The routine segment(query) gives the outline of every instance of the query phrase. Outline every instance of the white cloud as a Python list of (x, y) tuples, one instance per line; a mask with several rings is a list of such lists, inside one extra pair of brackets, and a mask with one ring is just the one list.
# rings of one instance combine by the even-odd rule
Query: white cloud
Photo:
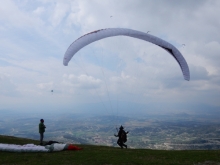
[(38, 88), (46, 90), (45, 89), (47, 90), (50, 89), (52, 90), (53, 88), (53, 84), (55, 83), (51, 82), (47, 82), (49, 83), (41, 83), (37, 84)]
[(32, 12), (35, 14), (40, 16), (45, 13), (45, 8), (41, 6), (42, 7), (38, 7)]
[(17, 27), (17, 28), (30, 27), (34, 27), (38, 24), (41, 23), (41, 20), (38, 19), (33, 17), (32, 13), (27, 13), (26, 11), (22, 11), (20, 10), (15, 2), (11, 0), (6, 0), (0, 7), (0, 20), (1, 20), (7, 23), (3, 25), (11, 28), (11, 25)]
[(10, 75), (4, 74), (0, 74), (0, 95), (2, 99), (4, 96), (8, 97), (12, 96), (10, 97), (14, 97), (18, 95), (18, 90), (17, 92), (16, 86), (11, 80)]
[(95, 78), (91, 76), (83, 75), (76, 76), (72, 74), (68, 75), (64, 75), (64, 77), (70, 86), (71, 85), (73, 87), (79, 88), (81, 90), (87, 90), (96, 88), (100, 86), (101, 82), (101, 80), (97, 79), (95, 79)]
[(63, 3), (63, 1), (61, 2), (57, 2), (55, 6), (53, 13), (52, 11), (51, 22), (53, 26), (58, 26), (64, 18), (69, 10), (69, 5), (65, 3)]

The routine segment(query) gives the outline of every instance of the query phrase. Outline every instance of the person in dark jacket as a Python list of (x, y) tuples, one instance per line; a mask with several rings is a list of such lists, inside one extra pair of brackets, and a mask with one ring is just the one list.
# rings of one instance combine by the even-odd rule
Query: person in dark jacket
[(44, 134), (46, 126), (44, 124), (44, 119), (41, 119), (39, 125), (40, 141), (40, 145), (43, 145), (43, 142)]
[(121, 126), (117, 136), (116, 134), (113, 136), (118, 137), (118, 139), (117, 143), (122, 149), (123, 147), (127, 148), (127, 145), (125, 143), (127, 140), (127, 135), (129, 132), (130, 131), (125, 132), (123, 126)]

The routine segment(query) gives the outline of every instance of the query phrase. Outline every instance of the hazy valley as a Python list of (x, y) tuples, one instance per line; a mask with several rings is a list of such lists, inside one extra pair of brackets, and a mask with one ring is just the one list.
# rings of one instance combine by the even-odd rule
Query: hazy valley
[[(129, 131), (127, 145), (131, 148), (163, 149), (168, 150), (205, 149), (210, 150), (220, 149), (220, 123), (218, 120), (200, 116), (194, 117), (186, 114), (176, 115), (149, 115), (137, 117), (113, 116), (92, 116), (92, 115), (65, 113), (67, 114), (47, 114), (42, 117), (45, 121), (46, 128), (45, 137), (45, 141), (53, 140), (63, 142), (100, 145), (116, 146), (117, 138), (113, 135), (117, 133), (117, 129), (121, 124), (125, 127), (125, 131)], [(30, 114), (26, 115), (20, 114), (14, 115), (11, 113), (5, 113), (0, 120), (0, 134), (35, 139), (39, 139), (38, 124), (40, 119), (39, 114)]]

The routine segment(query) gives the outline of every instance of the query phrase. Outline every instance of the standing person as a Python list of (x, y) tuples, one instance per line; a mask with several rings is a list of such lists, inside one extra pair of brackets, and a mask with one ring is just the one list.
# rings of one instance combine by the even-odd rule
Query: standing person
[(130, 131), (125, 132), (123, 126), (121, 125), (120, 129), (117, 136), (116, 134), (113, 136), (118, 137), (117, 145), (118, 144), (122, 149), (124, 145), (125, 148), (127, 148), (127, 146), (128, 145), (124, 144), (127, 140), (127, 135), (129, 132)]
[(40, 141), (40, 145), (43, 145), (43, 142), (44, 134), (46, 126), (44, 124), (44, 119), (41, 119), (39, 125)]

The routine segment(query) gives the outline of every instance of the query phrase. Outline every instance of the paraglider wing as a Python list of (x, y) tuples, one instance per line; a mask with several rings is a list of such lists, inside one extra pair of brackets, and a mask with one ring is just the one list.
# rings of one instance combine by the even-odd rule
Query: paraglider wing
[(48, 145), (42, 146), (31, 144), (20, 145), (14, 144), (8, 144), (0, 143), (0, 151), (15, 152), (47, 152), (61, 151), (68, 150), (79, 150), (83, 149), (79, 147), (72, 144), (59, 143), (55, 143)]
[(66, 52), (63, 59), (63, 63), (66, 67), (67, 66), (69, 62), (74, 55), (76, 53), (82, 48), (91, 43), (95, 41), (101, 40), (101, 39), (109, 37), (118, 36), (122, 35), (123, 36), (127, 36), (140, 39), (154, 44), (159, 46), (169, 52), (175, 59), (178, 63), (182, 71), (185, 80), (190, 80), (190, 74), (188, 66), (185, 59), (176, 47), (166, 41), (159, 38), (150, 34), (130, 29), (118, 28), (109, 28), (107, 29), (103, 29), (95, 31), (94, 31), (83, 36), (74, 41), (69, 47)]

